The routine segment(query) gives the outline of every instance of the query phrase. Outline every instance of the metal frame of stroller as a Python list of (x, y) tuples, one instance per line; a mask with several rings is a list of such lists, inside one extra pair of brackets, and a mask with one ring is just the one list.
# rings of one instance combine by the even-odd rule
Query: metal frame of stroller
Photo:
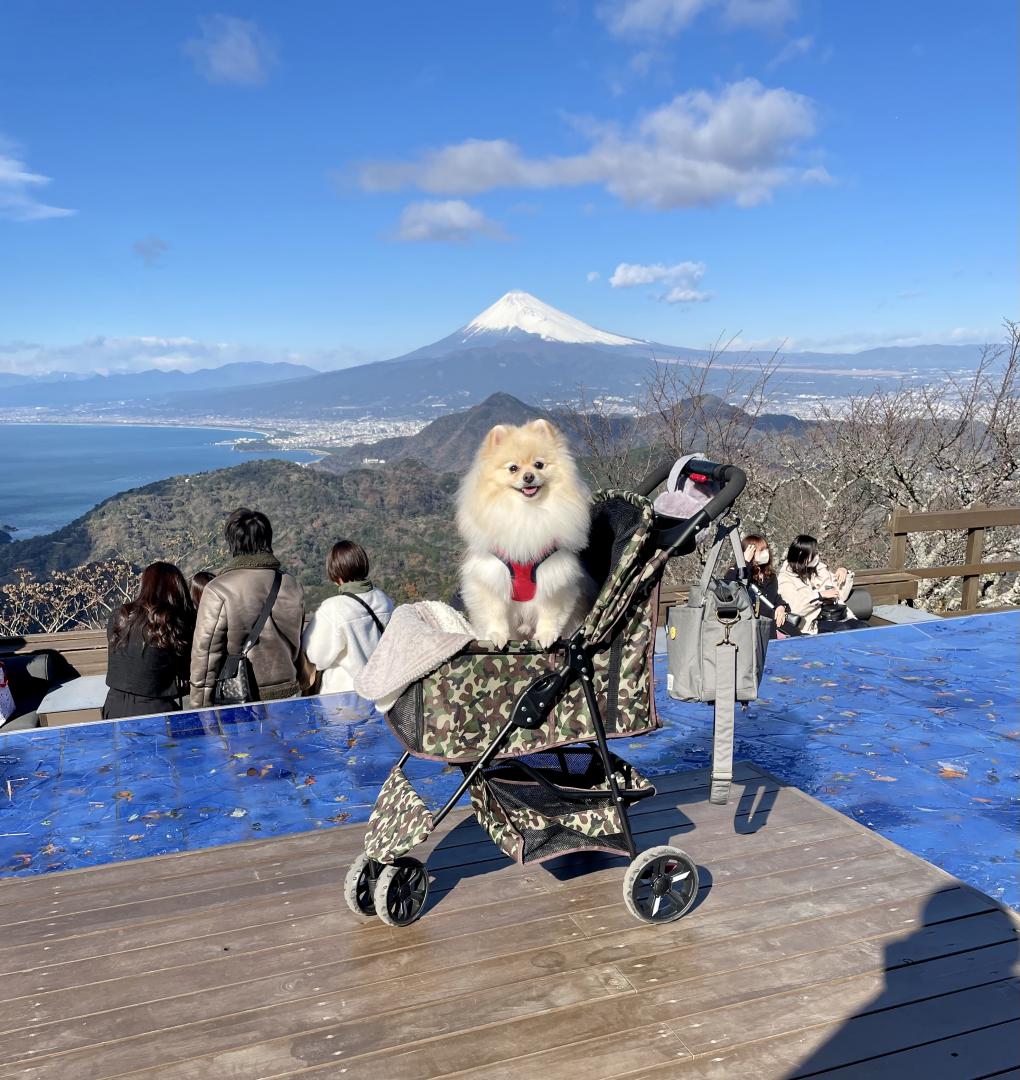
[[(639, 920), (655, 923), (675, 921), (688, 911), (697, 898), (699, 883), (696, 865), (680, 848), (657, 846), (639, 854), (627, 812), (630, 805), (655, 794), (655, 788), (609, 749), (606, 729), (594, 686), (594, 656), (606, 643), (593, 644), (584, 637), (584, 625), (563, 645), (567, 657), (562, 667), (537, 677), (517, 699), (509, 718), (477, 759), (461, 766), (465, 776), (446, 804), (430, 818), (417, 843), (435, 829), (490, 767), (517, 729), (534, 730), (545, 725), (565, 690), (579, 682), (596, 737), (594, 742), (540, 751), (544, 755), (557, 755), (559, 769), (536, 768), (521, 757), (508, 757), (500, 768), (542, 788), (564, 804), (589, 808), (600, 803), (614, 806), (620, 827), (615, 843), (585, 842), (584, 848), (624, 853), (632, 860), (623, 883), (625, 905)], [(427, 898), (429, 876), (425, 864), (404, 854), (385, 864), (363, 853), (351, 866), (345, 881), (345, 900), (352, 911), (363, 916), (378, 916), (389, 925), (406, 926), (419, 918)], [(692, 518), (680, 520), (655, 515), (652, 536), (656, 551), (677, 555), (693, 550), (696, 535), (730, 508), (746, 485), (746, 475), (737, 467), (695, 459), (688, 462), (683, 474), (722, 483), (722, 489)], [(591, 766), (600, 766), (599, 783), (604, 779), (606, 786), (579, 788), (558, 783), (551, 776), (570, 778), (569, 755), (582, 753), (587, 745)], [(670, 465), (663, 465), (649, 474), (636, 490), (638, 495), (648, 497), (669, 476)], [(392, 780), (413, 754), (407, 749), (390, 775)]]

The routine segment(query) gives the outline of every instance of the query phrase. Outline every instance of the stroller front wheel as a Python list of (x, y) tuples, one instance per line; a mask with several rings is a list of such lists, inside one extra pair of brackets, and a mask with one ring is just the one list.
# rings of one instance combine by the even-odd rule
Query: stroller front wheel
[(382, 865), (366, 856), (363, 852), (350, 866), (344, 881), (344, 897), (348, 907), (354, 914), (366, 917), (375, 917), (374, 890)]
[(629, 911), (641, 921), (652, 923), (666, 923), (679, 919), (691, 908), (698, 894), (699, 877), (696, 865), (682, 849), (665, 846), (659, 846), (643, 852), (636, 857), (628, 869), (623, 882), (624, 901)]
[(376, 883), (374, 893), (375, 912), (383, 922), (393, 926), (406, 926), (417, 920), (422, 912), (428, 893), (429, 877), (425, 865), (415, 858), (405, 856), (394, 863), (383, 867)]

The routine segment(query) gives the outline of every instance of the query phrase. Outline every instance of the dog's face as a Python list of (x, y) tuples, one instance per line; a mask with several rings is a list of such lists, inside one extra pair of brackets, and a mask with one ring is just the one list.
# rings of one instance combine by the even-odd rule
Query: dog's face
[(563, 478), (564, 460), (570, 453), (556, 428), (546, 420), (537, 420), (520, 427), (498, 425), (489, 432), (479, 451), (478, 466), (479, 485), (491, 496), (514, 501), (522, 505), (539, 504), (548, 499)]

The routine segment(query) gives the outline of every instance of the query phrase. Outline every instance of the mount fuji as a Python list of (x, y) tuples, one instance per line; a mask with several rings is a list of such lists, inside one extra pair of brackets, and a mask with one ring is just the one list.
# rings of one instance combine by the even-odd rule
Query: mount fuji
[[(206, 394), (193, 405), (204, 414), (217, 413), (234, 416), (309, 417), (379, 415), (434, 417), (438, 412), (464, 409), (502, 390), (542, 407), (576, 399), (582, 387), (586, 395), (633, 396), (645, 383), (656, 345), (598, 329), (554, 308), (526, 292), (511, 291), (451, 335), (400, 357), (273, 385), (271, 393)], [(182, 394), (176, 404), (187, 408)]]
[[(620, 335), (590, 325), (551, 306), (527, 292), (511, 291), (449, 336), (394, 359), (274, 383), (271, 387), (253, 386), (172, 394), (151, 403), (150, 416), (217, 416), (235, 419), (302, 418), (339, 419), (369, 415), (428, 418), (471, 407), (502, 391), (539, 408), (555, 409), (584, 395), (588, 400), (601, 396), (634, 399), (644, 397), (650, 375), (659, 362), (703, 362), (707, 351), (665, 345)], [(783, 369), (776, 385), (790, 402), (813, 396), (841, 397), (849, 393), (870, 392), (879, 381), (894, 382), (902, 377), (923, 382), (951, 371), (972, 369), (980, 350), (976, 345), (885, 347), (856, 354), (790, 353), (783, 356)], [(741, 354), (736, 360), (767, 359), (769, 354)], [(726, 386), (725, 361), (715, 377)]]

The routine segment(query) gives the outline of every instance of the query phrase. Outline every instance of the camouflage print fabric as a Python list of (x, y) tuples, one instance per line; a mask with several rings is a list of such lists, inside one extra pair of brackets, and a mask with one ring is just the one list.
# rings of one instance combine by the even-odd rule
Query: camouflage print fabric
[[(551, 813), (543, 799), (545, 810), (541, 811), (527, 805), (531, 793), (539, 793), (538, 785), (526, 782), (488, 781), (479, 776), (470, 787), (472, 807), (480, 824), (505, 854), (519, 862), (524, 861), (524, 832), (544, 832), (550, 830), (578, 834), (579, 838), (594, 839), (619, 836), (623, 830), (619, 811), (614, 802), (608, 800), (593, 808), (580, 809), (564, 800), (561, 813)], [(637, 789), (647, 789), (653, 787), (649, 781), (631, 768), (628, 786)], [(609, 790), (607, 783), (597, 790)], [(547, 857), (553, 857), (558, 853), (554, 849)], [(617, 850), (614, 844), (609, 850)]]
[[(598, 493), (596, 500), (624, 499), (641, 510), (640, 521), (584, 623), (588, 639), (602, 646), (594, 655), (594, 689), (609, 737), (630, 737), (657, 729), (660, 725), (655, 713), (652, 688), (652, 658), (658, 582), (667, 558), (664, 553), (647, 554), (653, 513), (650, 501), (633, 493), (611, 491)], [(398, 725), (391, 715), (391, 728), (415, 755), (464, 764), (477, 759), (507, 722), (520, 695), (540, 676), (566, 667), (564, 652), (542, 652), (532, 643), (510, 643), (506, 651), (486, 650), (481, 645), (454, 657), (405, 692), (398, 709), (420, 708), (421, 725)], [(596, 738), (580, 683), (574, 683), (557, 702), (546, 725), (534, 730), (514, 729), (498, 757), (509, 757)], [(414, 737), (401, 733), (414, 728)]]
[(415, 790), (401, 768), (395, 766), (381, 789), (370, 817), (365, 839), (365, 852), (368, 857), (382, 863), (391, 863), (420, 843), (432, 832), (434, 826), (432, 814)]
[(518, 862), (522, 862), (523, 838), (515, 828), (508, 813), (495, 798), (491, 788), (482, 777), (476, 777), (469, 787), (471, 804), (478, 822), (485, 830), (496, 845), (509, 857)]
[(633, 493), (616, 490), (599, 491), (594, 497), (596, 502), (617, 499), (626, 500), (641, 511), (640, 523), (629, 540), (610, 576), (601, 589), (584, 624), (584, 636), (590, 642), (595, 643), (605, 640), (612, 632), (615, 625), (633, 601), (641, 583), (654, 579), (662, 571), (663, 559), (653, 574), (643, 574), (647, 561), (643, 553), (651, 531), (654, 515), (652, 504), (647, 498)]

